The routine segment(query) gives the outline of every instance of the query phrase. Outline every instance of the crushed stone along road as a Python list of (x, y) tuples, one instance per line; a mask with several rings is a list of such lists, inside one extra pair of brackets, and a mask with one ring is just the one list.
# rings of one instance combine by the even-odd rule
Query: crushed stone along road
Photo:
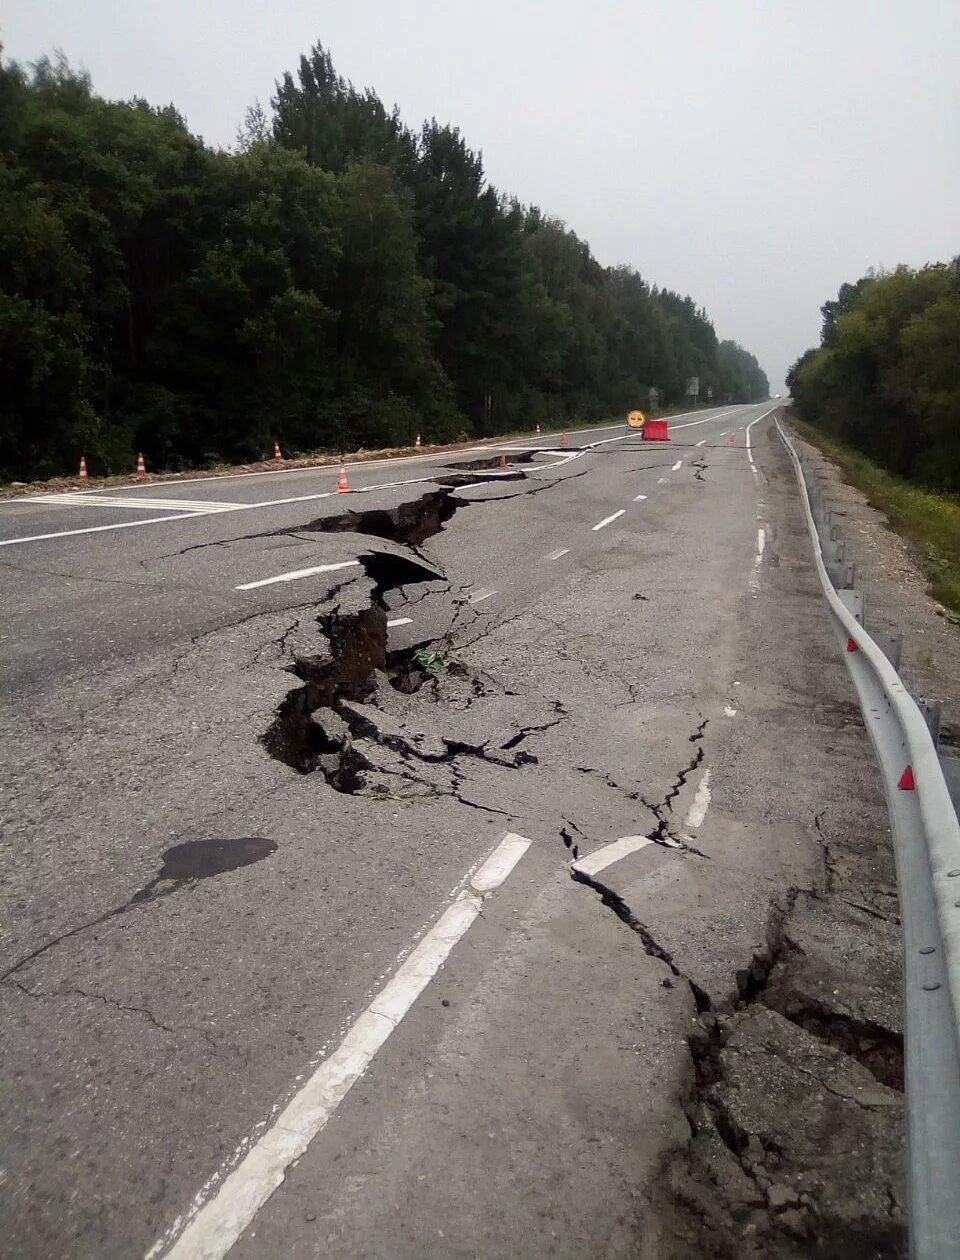
[[(797, 504), (765, 404), (673, 418), (671, 444), (643, 443), (622, 427), (568, 434), (569, 445), (510, 442), (506, 454), (465, 452), (351, 468), (352, 495), (337, 495), (330, 468), (113, 491), (109, 497), (0, 503), (4, 781), (2, 816), (2, 1255), (36, 1257), (542, 1254), (616, 1256), (684, 1254), (710, 1184), (722, 1187), (703, 1226), (721, 1256), (747, 1239), (777, 1255), (853, 1228), (894, 1255), (903, 1235), (897, 1009), (895, 895), (877, 774), (814, 584)], [(804, 1141), (803, 1086), (860, 1110), (817, 1165), (815, 1135)], [(825, 943), (858, 913), (883, 929), (859, 973), (828, 968)], [(858, 1209), (840, 1180), (845, 1142), (884, 1148), (857, 1166)], [(790, 1089), (769, 1088), (770, 1058), (789, 1065)], [(850, 981), (844, 1009), (826, 993)]]

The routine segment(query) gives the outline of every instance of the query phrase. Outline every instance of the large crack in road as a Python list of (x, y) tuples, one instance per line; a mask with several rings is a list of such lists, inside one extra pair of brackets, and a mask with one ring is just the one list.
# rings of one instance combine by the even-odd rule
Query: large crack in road
[[(464, 708), (485, 693), (484, 683), (451, 655), (454, 634), (469, 603), (463, 596), (455, 598), (453, 615), (446, 633), (402, 651), (387, 651), (387, 594), (416, 584), (451, 583), (440, 570), (428, 567), (419, 549), (426, 540), (440, 532), (457, 511), (476, 502), (456, 497), (449, 488), (440, 488), (391, 509), (354, 510), (316, 520), (300, 529), (376, 536), (409, 548), (418, 558), (372, 550), (357, 557), (372, 584), (369, 607), (345, 614), (338, 607), (315, 618), (326, 645), (318, 654), (294, 656), (287, 669), (303, 683), (288, 693), (260, 740), (270, 755), (302, 774), (320, 772), (329, 786), (338, 792), (396, 799), (408, 795), (451, 796), (468, 806), (506, 815), (506, 811), (479, 803), (463, 795), (464, 762), (472, 760), (503, 770), (516, 770), (538, 759), (520, 746), (530, 735), (554, 727), (569, 716), (558, 702), (553, 719), (528, 724), (497, 744), (493, 736), (481, 741), (412, 727), (389, 712), (389, 689), (411, 696), (425, 690), (435, 702), (441, 675), (450, 674), (469, 678), (472, 692)], [(475, 623), (486, 614), (475, 609)]]

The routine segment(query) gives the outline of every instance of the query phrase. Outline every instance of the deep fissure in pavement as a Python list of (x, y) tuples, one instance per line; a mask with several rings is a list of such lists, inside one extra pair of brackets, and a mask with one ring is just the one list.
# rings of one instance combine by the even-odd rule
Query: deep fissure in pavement
[[(828, 1009), (814, 997), (784, 1001), (777, 989), (785, 968), (805, 963), (803, 953), (789, 940), (788, 923), (800, 896), (817, 895), (793, 886), (770, 904), (762, 945), (735, 974), (736, 999), (719, 1011), (703, 1013), (688, 1038), (694, 1080), (683, 1104), (691, 1129), (691, 1147), (675, 1158), (671, 1180), (678, 1201), (693, 1212), (695, 1242), (687, 1234), (684, 1246), (728, 1260), (741, 1255), (816, 1255), (841, 1260), (857, 1260), (865, 1254), (890, 1259), (906, 1255), (904, 1215), (891, 1184), (886, 1184), (887, 1209), (867, 1212), (854, 1224), (836, 1205), (836, 1177), (844, 1177), (834, 1155), (826, 1152), (821, 1166), (799, 1135), (796, 1149), (787, 1149), (760, 1121), (743, 1128), (737, 1116), (755, 1117), (759, 1098), (744, 1097), (744, 1079), (750, 1091), (772, 1088), (736, 1066), (738, 1062), (766, 1061), (771, 1084), (782, 1072), (810, 1079), (811, 1089), (836, 1098), (836, 1105), (881, 1117), (892, 1115), (890, 1103), (833, 1082), (832, 1072), (843, 1082), (842, 1058), (847, 1056), (865, 1068), (882, 1088), (903, 1092), (903, 1040), (894, 1030)], [(739, 1170), (735, 1177), (721, 1169), (709, 1134), (716, 1134)], [(819, 1122), (830, 1136), (842, 1131), (843, 1119), (828, 1108)], [(791, 1037), (808, 1035), (825, 1046), (832, 1057), (817, 1061), (806, 1042)], [(782, 1019), (783, 1024), (751, 1024), (751, 1011), (765, 1010), (764, 1021)], [(752, 1246), (744, 1250), (743, 1220), (753, 1220)], [(767, 1104), (775, 1111), (780, 1104), (774, 1093)], [(731, 1050), (733, 1079), (727, 1080)], [(859, 1182), (849, 1193), (861, 1193)]]
[[(330, 786), (342, 793), (396, 796), (382, 781), (392, 778), (424, 790), (427, 794), (451, 796), (472, 807), (505, 813), (463, 797), (460, 760), (473, 759), (508, 770), (537, 762), (536, 756), (519, 747), (531, 734), (552, 728), (569, 716), (558, 703), (554, 720), (523, 727), (495, 748), (489, 739), (480, 743), (412, 732), (378, 706), (378, 693), (386, 683), (407, 696), (428, 688), (436, 699), (441, 674), (469, 676), (465, 666), (432, 649), (438, 640), (432, 639), (398, 652), (387, 652), (387, 612), (384, 597), (391, 590), (418, 583), (447, 581), (443, 574), (405, 556), (371, 551), (358, 558), (373, 582), (370, 607), (344, 614), (338, 607), (316, 620), (327, 641), (326, 653), (296, 656), (287, 668), (304, 684), (289, 691), (260, 740), (270, 755), (304, 775), (319, 771)], [(415, 548), (440, 531), (459, 508), (470, 504), (442, 490), (425, 492), (419, 499), (390, 510), (353, 511), (315, 522), (310, 528), (375, 535)], [(481, 679), (471, 678), (471, 700), (486, 693)], [(468, 604), (459, 598), (448, 638)], [(445, 775), (431, 773), (435, 767), (447, 767)]]

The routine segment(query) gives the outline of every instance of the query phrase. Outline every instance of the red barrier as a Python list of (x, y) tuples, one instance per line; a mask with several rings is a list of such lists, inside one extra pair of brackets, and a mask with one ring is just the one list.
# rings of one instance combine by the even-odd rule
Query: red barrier
[(658, 419), (648, 419), (645, 424), (642, 431), (642, 437), (644, 441), (670, 441), (668, 420), (663, 418)]

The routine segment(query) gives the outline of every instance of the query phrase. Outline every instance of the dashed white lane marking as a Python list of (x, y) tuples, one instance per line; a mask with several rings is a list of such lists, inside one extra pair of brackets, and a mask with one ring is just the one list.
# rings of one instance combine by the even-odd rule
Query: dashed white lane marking
[(721, 437), (726, 436), (727, 436), (729, 431), (722, 431), (720, 434)]
[(336, 1050), (322, 1063), (274, 1121), (247, 1150), (240, 1163), (225, 1177), (212, 1197), (207, 1197), (217, 1181), (208, 1182), (195, 1200), (185, 1223), (180, 1217), (147, 1254), (147, 1260), (164, 1255), (171, 1260), (217, 1260), (226, 1255), (284, 1179), (287, 1168), (304, 1153), (354, 1085), (481, 912), (483, 900), (501, 885), (530, 846), (531, 840), (509, 832), (404, 961), (387, 984), (353, 1024)]
[(672, 467), (672, 471), (678, 471), (682, 466), (682, 460), (678, 460)]
[(658, 484), (663, 484), (667, 483), (668, 479), (665, 475), (662, 477), (658, 478)]
[(467, 602), (471, 604), (477, 604), (490, 598), (498, 592), (493, 589), (482, 588), (469, 596)]
[(707, 439), (703, 439), (695, 444), (698, 448), (706, 444)]
[(290, 582), (322, 573), (340, 570), (351, 567), (359, 567), (361, 562), (358, 560), (342, 561), (289, 572), (271, 577), (239, 585), (233, 589), (240, 591), (244, 591), (267, 586), (274, 584)]
[(765, 546), (765, 530), (762, 528), (757, 530), (757, 562), (761, 562)]
[(609, 866), (652, 843), (648, 837), (636, 835), (624, 837), (589, 854), (572, 862), (572, 868), (592, 877)]
[(387, 620), (387, 626), (388, 628), (406, 625), (412, 623), (412, 618), (406, 617), (398, 618)]
[(709, 783), (711, 772), (709, 766), (704, 772), (699, 784), (693, 801), (685, 818), (684, 825), (686, 829), (695, 831), (701, 827), (705, 819), (709, 806), (711, 798)]
[(626, 509), (620, 509), (620, 510), (605, 518), (592, 527), (592, 532), (596, 532), (604, 528), (625, 514)]
[(723, 709), (723, 714), (729, 718), (734, 718), (737, 714), (738, 710), (726, 704)]
[(544, 558), (550, 561), (554, 561), (569, 553), (569, 548), (560, 548), (549, 554)]
[(640, 494), (634, 497), (634, 502), (641, 502), (646, 500), (647, 496), (643, 494)]

